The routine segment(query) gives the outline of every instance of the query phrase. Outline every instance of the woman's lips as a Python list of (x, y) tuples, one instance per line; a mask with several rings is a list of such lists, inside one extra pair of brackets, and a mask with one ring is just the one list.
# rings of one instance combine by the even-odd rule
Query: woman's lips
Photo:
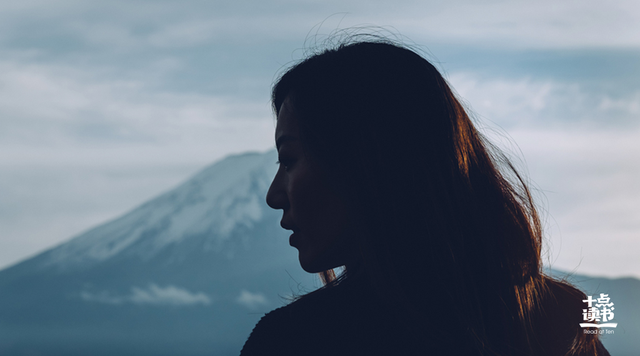
[(280, 223), (281, 227), (287, 230), (291, 230), (292, 234), (290, 235), (289, 242), (290, 246), (295, 247), (296, 247), (297, 236), (296, 235), (296, 229), (294, 225), (289, 223), (290, 222), (286, 222), (284, 218), (283, 218)]
[(296, 247), (297, 237), (296, 233), (295, 232), (290, 235), (289, 242), (290, 246), (295, 247)]

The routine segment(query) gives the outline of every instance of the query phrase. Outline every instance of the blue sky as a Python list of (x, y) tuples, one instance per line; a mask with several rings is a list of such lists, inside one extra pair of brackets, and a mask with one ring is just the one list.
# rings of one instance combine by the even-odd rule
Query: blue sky
[(358, 26), (378, 26), (429, 54), (470, 108), (487, 134), (516, 156), (537, 190), (548, 233), (547, 259), (557, 267), (592, 274), (612, 276), (640, 275), (640, 186), (640, 68), (640, 4), (636, 1), (395, 1), (169, 1), (54, 1), (0, 2), (0, 268), (66, 240), (88, 228), (115, 217), (175, 185), (208, 164), (228, 154), (272, 148), (273, 118), (269, 106), (269, 88), (278, 71), (304, 54), (303, 47), (321, 43), (331, 31)]

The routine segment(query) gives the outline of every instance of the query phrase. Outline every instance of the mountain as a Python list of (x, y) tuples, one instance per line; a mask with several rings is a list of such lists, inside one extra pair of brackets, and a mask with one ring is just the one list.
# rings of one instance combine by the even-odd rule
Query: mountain
[(119, 218), (90, 230), (48, 251), (0, 272), (0, 355), (237, 355), (244, 341), (262, 314), (287, 303), (287, 297), (318, 286), (314, 276), (304, 273), (297, 262), (297, 252), (288, 245), (288, 234), (278, 225), (282, 213), (270, 209), (265, 202), (266, 191), (277, 167), (275, 151), (264, 154), (253, 153), (229, 157), (205, 169), (178, 187), (148, 202)]
[[(288, 234), (279, 227), (281, 212), (270, 209), (265, 202), (266, 191), (276, 169), (276, 152), (252, 153), (228, 157), (205, 169), (181, 185), (114, 220), (90, 230), (58, 246), (0, 272), (0, 355), (72, 356), (77, 355), (137, 355), (141, 356), (184, 355), (237, 355), (254, 325), (264, 313), (287, 303), (287, 297), (313, 289), (320, 284), (314, 276), (304, 273), (298, 263), (296, 250), (288, 246)], [(620, 324), (613, 335), (605, 335), (604, 343), (614, 356), (637, 355), (640, 330), (640, 281), (636, 279), (607, 279), (573, 275), (569, 279), (595, 297), (603, 292), (609, 294), (616, 307), (616, 321)]]

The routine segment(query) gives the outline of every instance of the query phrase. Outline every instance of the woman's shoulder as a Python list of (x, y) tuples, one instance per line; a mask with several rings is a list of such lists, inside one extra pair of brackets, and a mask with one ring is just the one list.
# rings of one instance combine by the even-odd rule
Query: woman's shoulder
[(266, 314), (257, 324), (242, 349), (241, 356), (274, 354), (283, 355), (344, 355), (375, 354), (383, 348), (405, 344), (402, 332), (403, 328), (377, 300), (358, 288), (338, 285), (334, 287), (310, 293), (286, 306), (274, 310)]
[(286, 329), (291, 323), (288, 317), (291, 314), (287, 312), (288, 305), (274, 310), (264, 315), (256, 325), (242, 348), (241, 355), (257, 355), (262, 354), (266, 350), (275, 353), (278, 349), (283, 347), (283, 340), (287, 340), (287, 333)]
[(289, 304), (271, 311), (263, 316), (253, 329), (241, 352), (241, 356), (250, 355), (261, 355), (276, 354), (280, 355), (297, 354), (307, 354), (313, 350), (306, 350), (320, 339), (323, 333), (331, 332), (331, 328), (340, 313), (336, 313), (335, 307), (336, 298), (342, 299), (342, 288), (334, 288), (313, 292), (296, 300)]

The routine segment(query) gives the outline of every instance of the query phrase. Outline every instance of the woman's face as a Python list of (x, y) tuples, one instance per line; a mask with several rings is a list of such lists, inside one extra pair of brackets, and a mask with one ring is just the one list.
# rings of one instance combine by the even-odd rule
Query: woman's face
[(290, 245), (298, 249), (300, 263), (303, 269), (310, 273), (316, 273), (347, 264), (352, 250), (349, 243), (354, 225), (344, 200), (330, 187), (318, 165), (304, 153), (298, 123), (298, 117), (287, 98), (281, 106), (278, 116), (275, 137), (279, 160), (279, 168), (267, 194), (267, 202), (270, 207), (283, 210), (282, 227), (293, 232), (289, 240)]

